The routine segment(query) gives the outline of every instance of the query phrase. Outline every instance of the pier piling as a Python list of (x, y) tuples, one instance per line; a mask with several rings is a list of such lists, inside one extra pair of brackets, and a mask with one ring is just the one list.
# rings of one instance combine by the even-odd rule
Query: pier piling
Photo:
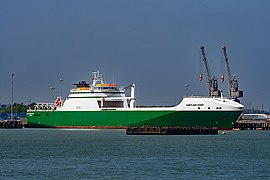
[(268, 120), (259, 120), (261, 121), (255, 120), (241, 120), (237, 122), (236, 122), (234, 127), (235, 129), (246, 130), (270, 130), (270, 121)]
[(0, 128), (22, 128), (23, 126), (23, 124), (21, 120), (0, 120)]
[(211, 128), (203, 127), (153, 127), (144, 126), (140, 127), (128, 127), (126, 130), (126, 134), (129, 135), (201, 135), (218, 134), (218, 129), (215, 127)]

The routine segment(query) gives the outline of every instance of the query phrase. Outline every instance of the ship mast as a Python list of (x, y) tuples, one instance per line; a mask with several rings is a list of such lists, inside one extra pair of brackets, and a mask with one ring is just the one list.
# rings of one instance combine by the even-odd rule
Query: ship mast
[(93, 87), (97, 85), (95, 84), (103, 84), (103, 80), (102, 76), (99, 72), (99, 70), (95, 71), (97, 72), (92, 72), (92, 85)]
[[(214, 77), (212, 78), (209, 68), (209, 66), (207, 62), (205, 53), (204, 48), (204, 46), (201, 46), (200, 48), (201, 50), (203, 63), (205, 68), (206, 75), (208, 83), (208, 93), (210, 97), (219, 97), (221, 96), (221, 92), (218, 88), (217, 78)], [(202, 77), (201, 75), (200, 77)]]
[(229, 94), (232, 99), (238, 102), (241, 102), (236, 98), (243, 97), (243, 92), (242, 90), (238, 90), (238, 81), (236, 77), (236, 76), (235, 74), (232, 78), (230, 68), (227, 55), (226, 48), (225, 46), (222, 46), (223, 53), (224, 55), (224, 59), (226, 67), (227, 74), (228, 80), (228, 84)]

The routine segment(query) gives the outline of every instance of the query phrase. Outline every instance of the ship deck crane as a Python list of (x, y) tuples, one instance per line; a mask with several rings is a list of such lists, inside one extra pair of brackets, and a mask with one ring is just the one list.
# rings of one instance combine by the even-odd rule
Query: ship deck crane
[[(205, 68), (206, 75), (208, 83), (208, 92), (210, 97), (219, 97), (221, 96), (221, 92), (218, 88), (217, 78), (214, 77), (212, 78), (209, 68), (206, 58), (205, 52), (204, 50), (204, 46), (201, 46), (200, 48), (201, 50), (203, 63)], [(202, 75), (200, 75), (200, 80), (202, 80)]]
[(226, 67), (228, 80), (228, 84), (229, 94), (232, 99), (238, 102), (240, 102), (238, 98), (241, 97), (243, 97), (243, 92), (242, 90), (238, 90), (238, 81), (236, 77), (236, 76), (235, 74), (232, 78), (230, 68), (227, 55), (226, 48), (225, 46), (222, 46), (223, 53), (224, 55), (224, 59)]

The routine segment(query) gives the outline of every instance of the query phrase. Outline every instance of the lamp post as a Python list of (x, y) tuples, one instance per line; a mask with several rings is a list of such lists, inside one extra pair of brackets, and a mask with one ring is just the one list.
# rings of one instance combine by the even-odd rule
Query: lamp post
[(55, 88), (51, 86), (51, 87), (48, 88), (51, 90), (51, 98), (52, 104), (54, 101), (53, 95), (54, 97), (53, 92), (55, 89)]
[(59, 80), (60, 84), (60, 97), (62, 100), (62, 87), (63, 79), (60, 78)]
[(12, 122), (13, 118), (13, 78), (15, 74), (13, 73), (11, 73), (11, 117), (10, 119)]
[(189, 84), (187, 84), (185, 85), (186, 89), (186, 96), (188, 96), (188, 90)]

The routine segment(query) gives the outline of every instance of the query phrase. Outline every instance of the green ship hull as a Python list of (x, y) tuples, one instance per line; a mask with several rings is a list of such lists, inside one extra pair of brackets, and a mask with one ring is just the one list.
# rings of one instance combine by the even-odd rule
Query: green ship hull
[(172, 126), (193, 127), (216, 127), (219, 129), (232, 129), (236, 120), (237, 120), (242, 113), (242, 111), (172, 111), (174, 110), (166, 111), (157, 111), (127, 110), (109, 110), (105, 111), (33, 111), (27, 113), (27, 127), (36, 127), (59, 128), (125, 128), (129, 126), (145, 126), (162, 127), (167, 126), (174, 127)]

